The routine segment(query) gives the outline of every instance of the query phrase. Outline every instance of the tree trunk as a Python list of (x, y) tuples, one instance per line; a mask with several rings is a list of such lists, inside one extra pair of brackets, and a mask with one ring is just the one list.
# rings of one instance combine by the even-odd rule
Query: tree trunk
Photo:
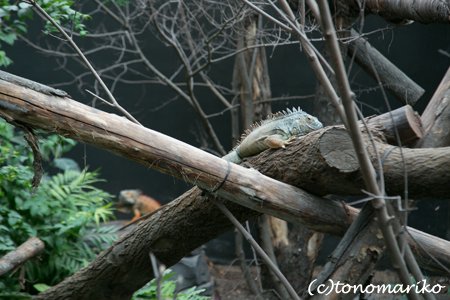
[[(325, 265), (318, 277), (308, 291), (307, 299), (355, 299), (355, 293), (337, 293), (335, 288), (331, 293), (326, 295), (317, 292), (316, 290), (319, 285), (324, 284), (328, 287), (330, 286), (330, 280), (335, 283), (342, 282), (351, 286), (355, 286), (364, 283), (381, 257), (386, 247), (380, 230), (378, 229), (374, 220), (375, 214), (371, 204), (366, 204), (339, 244), (330, 256), (328, 261)], [(375, 235), (378, 239), (372, 239)]]
[(282, 273), (285, 274), (290, 283), (294, 289), (303, 299), (307, 293), (307, 289), (311, 281), (317, 257), (322, 247), (323, 233), (308, 229), (304, 226), (294, 224), (292, 228), (289, 232), (289, 244), (282, 244), (276, 254)]

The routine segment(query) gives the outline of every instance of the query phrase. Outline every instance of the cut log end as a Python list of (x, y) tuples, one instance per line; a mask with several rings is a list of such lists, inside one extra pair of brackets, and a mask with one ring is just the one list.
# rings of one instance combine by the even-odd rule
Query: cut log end
[(347, 173), (353, 172), (358, 170), (359, 168), (357, 157), (352, 144), (351, 139), (346, 130), (337, 128), (336, 129), (327, 131), (324, 133), (320, 139), (320, 152), (323, 158), (327, 163), (330, 167), (337, 168), (340, 172)]
[(385, 136), (389, 144), (395, 145), (399, 145), (395, 131), (398, 131), (402, 146), (409, 145), (420, 139), (423, 135), (422, 122), (420, 116), (415, 112), (411, 106), (407, 105), (399, 108), (393, 111), (389, 114), (387, 113), (373, 118), (368, 121), (368, 125), (379, 125), (384, 128)]

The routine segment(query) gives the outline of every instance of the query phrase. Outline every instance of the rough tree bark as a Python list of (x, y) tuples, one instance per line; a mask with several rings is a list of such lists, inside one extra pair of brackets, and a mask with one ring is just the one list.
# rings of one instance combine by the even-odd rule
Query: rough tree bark
[[(227, 168), (226, 162), (193, 147), (131, 123), (123, 118), (96, 110), (66, 98), (47, 95), (0, 80), (0, 109), (3, 117), (67, 136), (93, 145), (185, 180), (208, 190), (220, 183), (225, 175)], [(128, 299), (133, 292), (153, 277), (148, 257), (148, 251), (153, 251), (162, 262), (169, 266), (200, 245), (233, 227), (220, 212), (200, 195), (200, 191), (196, 187), (162, 209), (149, 220), (140, 224), (131, 234), (122, 237), (110, 248), (99, 255), (90, 265), (50, 290), (39, 295), (36, 299)], [(345, 209), (341, 204), (306, 193), (295, 187), (268, 178), (254, 171), (232, 165), (227, 181), (217, 194), (247, 207), (231, 203), (226, 204), (241, 222), (255, 215), (258, 211), (272, 214), (294, 223), (332, 235), (342, 236), (357, 214), (357, 210), (351, 208)], [(446, 264), (450, 266), (450, 243), (415, 230), (410, 229), (415, 239)], [(410, 243), (423, 266), (434, 271), (442, 271), (438, 265), (429, 261), (411, 238)], [(274, 166), (287, 158), (287, 151), (278, 151), (278, 157), (274, 161)], [(300, 150), (305, 148), (304, 139), (300, 139), (291, 147)], [(438, 149), (429, 149), (428, 155)], [(434, 171), (425, 170), (427, 176)], [(295, 172), (291, 176), (296, 178), (299, 173)], [(450, 149), (443, 148), (449, 156)], [(301, 160), (311, 160), (305, 155)], [(285, 178), (290, 182), (294, 178)]]
[[(450, 8), (447, 1), (435, 0), (420, 0), (412, 2), (408, 0), (401, 0), (397, 1), (387, 0), (369, 0), (364, 2), (364, 12), (367, 14), (371, 13), (372, 14), (378, 15), (387, 21), (396, 24), (408, 24), (408, 20), (420, 22), (424, 24), (437, 23), (450, 24)], [(357, 14), (359, 13), (362, 8), (358, 6), (362, 4), (361, 2), (348, 0), (343, 0), (344, 3)]]
[(44, 250), (45, 246), (43, 242), (39, 238), (35, 237), (32, 237), (18, 247), (1, 258), (0, 259), (0, 276), (20, 266), (28, 260), (38, 255)]
[[(418, 141), (414, 146), (418, 148), (439, 147), (445, 147), (450, 146), (450, 131), (445, 129), (450, 127), (450, 68), (449, 68), (426, 108), (421, 117), (423, 122), (424, 130), (424, 137)], [(450, 205), (448, 209), (449, 216), (446, 236), (448, 241), (450, 238)]]
[(416, 143), (415, 147), (418, 148), (441, 147), (445, 147), (450, 145), (450, 130), (448, 130), (450, 123), (450, 69), (447, 71), (438, 88), (431, 99), (421, 117), (424, 128), (424, 137)]

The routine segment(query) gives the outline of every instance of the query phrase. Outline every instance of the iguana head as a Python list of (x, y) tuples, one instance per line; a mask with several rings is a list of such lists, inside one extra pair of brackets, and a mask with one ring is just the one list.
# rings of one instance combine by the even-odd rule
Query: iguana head
[(298, 133), (294, 132), (293, 133), (294, 136), (299, 135), (305, 135), (309, 133), (318, 129), (323, 128), (323, 125), (317, 118), (306, 113), (304, 113), (297, 118), (294, 123), (294, 130), (298, 131)]
[(302, 136), (307, 134), (318, 129), (323, 128), (323, 124), (315, 117), (310, 115), (299, 108), (297, 109), (293, 108), (292, 111), (286, 108), (287, 112), (283, 111), (281, 118), (284, 119), (283, 121), (289, 128), (290, 133), (295, 137)]
[(133, 207), (138, 199), (138, 198), (142, 193), (141, 191), (136, 189), (137, 190), (123, 190), (120, 192), (118, 205), (117, 206), (117, 210), (124, 213), (129, 213), (132, 211)]

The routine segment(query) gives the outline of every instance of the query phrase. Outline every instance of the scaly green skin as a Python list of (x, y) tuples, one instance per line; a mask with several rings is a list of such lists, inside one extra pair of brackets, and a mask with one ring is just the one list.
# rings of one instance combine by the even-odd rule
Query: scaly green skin
[(234, 148), (230, 153), (223, 157), (224, 159), (237, 164), (241, 162), (244, 157), (255, 155), (269, 148), (278, 149), (290, 144), (297, 137), (305, 135), (313, 131), (323, 127), (322, 123), (316, 118), (298, 109), (293, 108), (293, 111), (289, 110), (277, 113), (267, 120), (253, 126), (251, 131), (246, 131), (237, 147)]

